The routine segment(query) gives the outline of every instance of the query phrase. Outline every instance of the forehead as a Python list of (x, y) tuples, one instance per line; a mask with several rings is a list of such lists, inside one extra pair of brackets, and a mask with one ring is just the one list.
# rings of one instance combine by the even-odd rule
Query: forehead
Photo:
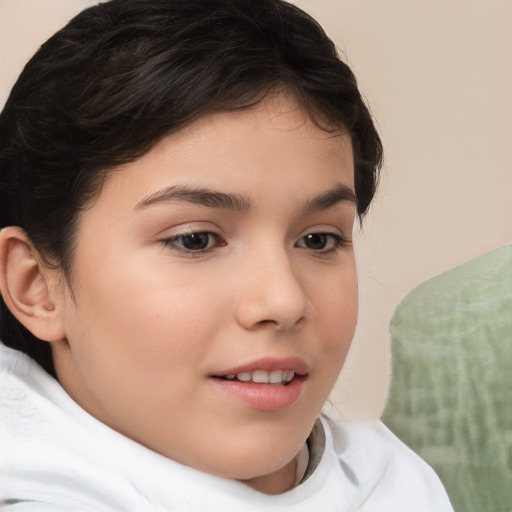
[[(179, 131), (164, 138), (147, 153), (137, 160), (113, 170), (100, 196), (104, 200), (106, 196), (127, 202), (140, 201), (152, 194), (160, 187), (183, 184), (243, 193), (248, 196), (254, 196), (266, 188), (287, 190), (287, 199), (294, 198), (307, 200), (308, 192), (313, 194), (337, 183), (353, 189), (353, 176), (354, 170), (352, 146), (350, 136), (342, 129), (327, 132), (316, 125), (291, 97), (280, 96), (264, 102), (253, 108), (234, 112), (217, 112), (205, 115)], [(310, 190), (315, 186), (318, 191)]]

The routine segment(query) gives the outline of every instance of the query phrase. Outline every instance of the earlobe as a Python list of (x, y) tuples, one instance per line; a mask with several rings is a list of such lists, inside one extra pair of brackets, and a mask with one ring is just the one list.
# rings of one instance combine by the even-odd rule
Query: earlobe
[(33, 247), (24, 231), (18, 227), (6, 227), (0, 233), (0, 291), (7, 306), (13, 315), (37, 338), (47, 341), (55, 341), (64, 339), (65, 333), (59, 309), (52, 292), (55, 288), (53, 281), (57, 278), (44, 264), (42, 259)]

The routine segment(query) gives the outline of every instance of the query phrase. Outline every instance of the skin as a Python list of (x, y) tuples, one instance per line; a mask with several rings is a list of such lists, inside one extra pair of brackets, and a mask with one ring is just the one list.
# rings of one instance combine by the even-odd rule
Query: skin
[[(351, 237), (356, 207), (347, 190), (353, 192), (353, 157), (350, 139), (342, 130), (334, 135), (316, 128), (290, 97), (280, 96), (248, 111), (211, 114), (159, 142), (147, 155), (113, 172), (91, 207), (81, 213), (71, 278), (73, 297), (58, 272), (49, 281), (64, 336), (51, 344), (59, 381), (75, 401), (96, 418), (125, 435), (181, 463), (209, 473), (246, 482), (249, 486), (266, 493), (281, 493), (294, 486), (296, 459), (341, 369), (355, 330), (357, 311), (357, 276)], [(261, 411), (221, 391), (210, 375), (265, 357), (284, 358), (302, 357), (309, 369), (297, 401), (279, 411)], [(178, 186), (190, 190), (205, 189), (236, 196), (235, 204), (199, 204), (196, 195), (171, 197)], [(190, 250), (191, 233), (206, 232), (206, 251)], [(313, 199), (335, 190), (328, 201), (311, 208)], [(304, 238), (314, 233), (326, 233), (325, 237)]]

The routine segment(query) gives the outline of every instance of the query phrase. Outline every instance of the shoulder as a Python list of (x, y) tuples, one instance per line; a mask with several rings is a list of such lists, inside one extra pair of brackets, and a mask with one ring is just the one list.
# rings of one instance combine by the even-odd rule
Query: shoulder
[(431, 467), (403, 443), (380, 421), (339, 422), (324, 418), (323, 423), (331, 438), (332, 448), (336, 453), (343, 470), (350, 473), (360, 489), (364, 504), (359, 510), (364, 511), (376, 511), (383, 512), (388, 510), (393, 512), (414, 510), (418, 512), (434, 511), (439, 512), (448, 512), (453, 510), (443, 485)]

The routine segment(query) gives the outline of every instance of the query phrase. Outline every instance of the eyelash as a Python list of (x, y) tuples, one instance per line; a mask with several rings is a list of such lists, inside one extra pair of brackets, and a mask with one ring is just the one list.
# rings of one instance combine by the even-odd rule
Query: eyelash
[[(184, 254), (190, 257), (199, 257), (208, 254), (217, 247), (223, 247), (227, 245), (227, 242), (214, 232), (204, 231), (198, 231), (198, 232), (183, 234), (161, 240), (164, 245)], [(303, 236), (293, 246), (311, 250), (316, 254), (322, 256), (330, 255), (345, 247), (349, 244), (349, 240), (336, 233), (322, 232), (313, 232)], [(304, 245), (298, 245), (303, 241), (307, 239), (312, 240), (312, 237), (324, 237), (326, 242), (331, 241), (332, 246), (327, 249), (313, 249)], [(186, 248), (183, 244), (188, 238), (190, 242), (195, 237), (200, 238), (200, 237), (208, 236), (208, 247), (197, 249)], [(215, 244), (211, 244), (213, 238)]]
[[(163, 239), (162, 242), (165, 246), (170, 246), (175, 250), (191, 257), (200, 256), (207, 254), (212, 251), (216, 247), (222, 247), (228, 244), (216, 233), (205, 231), (199, 231), (197, 232), (189, 233), (181, 235), (177, 235), (169, 238)], [(196, 250), (184, 247), (183, 244), (184, 240), (204, 236), (204, 235), (208, 236), (208, 247)], [(210, 243), (213, 237), (215, 244), (210, 247)]]
[(313, 232), (303, 236), (299, 240), (295, 245), (297, 247), (302, 247), (297, 244), (309, 237), (325, 237), (327, 240), (327, 244), (329, 239), (332, 241), (332, 246), (327, 249), (323, 249), (317, 250), (307, 247), (303, 247), (303, 248), (312, 250), (320, 256), (327, 256), (337, 252), (339, 250), (346, 247), (349, 243), (349, 240), (348, 240), (339, 234), (335, 233), (323, 232)]

